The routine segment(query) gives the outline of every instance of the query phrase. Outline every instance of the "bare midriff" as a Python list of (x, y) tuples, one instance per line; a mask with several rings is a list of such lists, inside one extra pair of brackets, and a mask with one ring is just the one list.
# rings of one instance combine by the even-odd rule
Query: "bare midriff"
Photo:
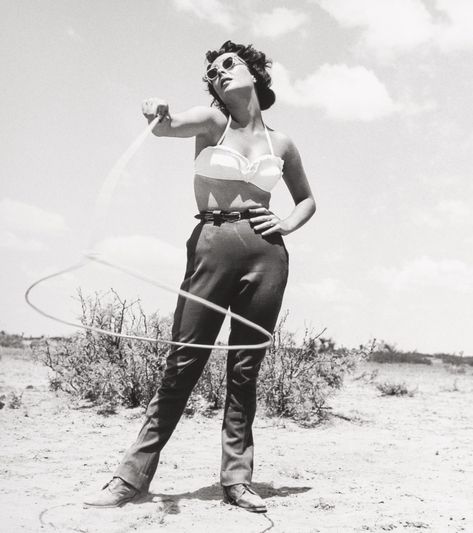
[(194, 180), (194, 188), (197, 205), (199, 211), (213, 210), (232, 211), (245, 211), (248, 209), (262, 206), (269, 209), (269, 205), (271, 193), (265, 191), (250, 183), (238, 180), (225, 180), (210, 178), (196, 174)]

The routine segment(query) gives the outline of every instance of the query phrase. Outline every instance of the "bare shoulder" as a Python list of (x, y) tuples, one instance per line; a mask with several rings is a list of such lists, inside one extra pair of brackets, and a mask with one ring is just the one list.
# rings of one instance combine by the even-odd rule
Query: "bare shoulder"
[(292, 159), (299, 156), (299, 152), (295, 144), (291, 138), (286, 134), (282, 132), (274, 130), (268, 127), (273, 145), (275, 153), (279, 155), (284, 160), (288, 159)]
[(199, 117), (203, 121), (205, 120), (217, 123), (226, 122), (226, 118), (224, 114), (218, 109), (214, 107), (202, 105), (198, 105), (191, 108), (194, 115)]
[(225, 128), (228, 120), (222, 111), (214, 107), (204, 106), (196, 106), (196, 112), (201, 114), (201, 116), (206, 125), (205, 129), (200, 136), (199, 134), (200, 139), (196, 139), (197, 144), (213, 144), (219, 139)]
[(195, 108), (197, 113), (200, 113), (202, 117), (207, 123), (210, 127), (218, 129), (225, 128), (227, 121), (227, 117), (218, 109), (214, 107), (204, 106), (196, 106)]

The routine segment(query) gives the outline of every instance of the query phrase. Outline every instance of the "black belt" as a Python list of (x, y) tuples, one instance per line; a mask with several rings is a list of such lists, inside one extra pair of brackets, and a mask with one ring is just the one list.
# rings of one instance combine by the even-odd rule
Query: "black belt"
[(216, 210), (212, 211), (203, 211), (194, 216), (194, 217), (203, 221), (228, 222), (233, 222), (244, 219), (249, 219), (255, 215), (248, 210), (243, 212), (235, 211), (227, 211)]

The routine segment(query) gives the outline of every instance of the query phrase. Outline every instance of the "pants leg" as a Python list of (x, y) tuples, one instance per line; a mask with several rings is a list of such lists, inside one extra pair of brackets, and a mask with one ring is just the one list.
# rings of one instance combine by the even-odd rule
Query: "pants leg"
[[(187, 347), (173, 347), (168, 357), (163, 379), (161, 385), (147, 408), (146, 419), (134, 444), (129, 448), (114, 475), (123, 479), (140, 491), (146, 491), (154, 475), (159, 462), (160, 452), (171, 436), (182, 414), (191, 392), (199, 378), (210, 354), (210, 349)], [(197, 227), (188, 243), (188, 260), (185, 278), (181, 288), (228, 309), (233, 283), (232, 272), (211, 263), (215, 255), (210, 254), (205, 239), (199, 239), (199, 232)], [(214, 344), (225, 316), (198, 303), (179, 296), (174, 318), (172, 336), (173, 340), (189, 343), (204, 344)]]
[[(256, 410), (256, 383), (258, 374), (266, 349), (261, 349), (229, 351), (227, 363), (227, 392), (222, 429), (222, 451), (221, 484), (226, 486), (238, 483), (250, 483), (252, 478), (254, 450), (252, 427)], [(260, 325), (269, 331), (273, 332), (280, 309), (287, 278), (287, 253), (283, 246), (278, 246), (267, 254), (263, 254), (257, 264), (251, 267), (255, 270), (244, 276), (240, 282), (240, 289), (231, 306), (231, 310)], [(262, 334), (235, 320), (232, 320), (229, 344), (256, 344), (265, 340)]]

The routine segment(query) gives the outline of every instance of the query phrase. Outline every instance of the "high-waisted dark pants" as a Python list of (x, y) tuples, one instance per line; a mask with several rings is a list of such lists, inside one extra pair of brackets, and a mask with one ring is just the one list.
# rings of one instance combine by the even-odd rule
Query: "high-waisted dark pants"
[[(265, 237), (255, 232), (248, 219), (235, 222), (207, 222), (198, 224), (187, 242), (187, 268), (181, 288), (231, 310), (260, 325), (270, 332), (274, 331), (288, 275), (288, 256), (281, 235), (277, 233)], [(147, 490), (156, 470), (161, 450), (169, 439), (182, 414), (190, 394), (207, 362), (211, 350), (187, 347), (173, 347), (169, 355), (162, 383), (147, 409), (145, 422), (135, 442), (129, 449), (114, 475), (123, 479), (141, 491)], [(229, 350), (227, 362), (227, 390), (222, 431), (222, 451), (221, 484), (225, 486), (240, 483), (250, 483), (253, 469), (253, 443), (252, 428), (256, 407), (256, 379), (266, 349)], [(189, 343), (214, 344), (225, 316), (194, 301), (179, 296), (175, 312), (172, 334), (173, 340)], [(241, 345), (262, 343), (266, 340), (265, 336), (236, 320), (232, 320), (229, 344)]]

